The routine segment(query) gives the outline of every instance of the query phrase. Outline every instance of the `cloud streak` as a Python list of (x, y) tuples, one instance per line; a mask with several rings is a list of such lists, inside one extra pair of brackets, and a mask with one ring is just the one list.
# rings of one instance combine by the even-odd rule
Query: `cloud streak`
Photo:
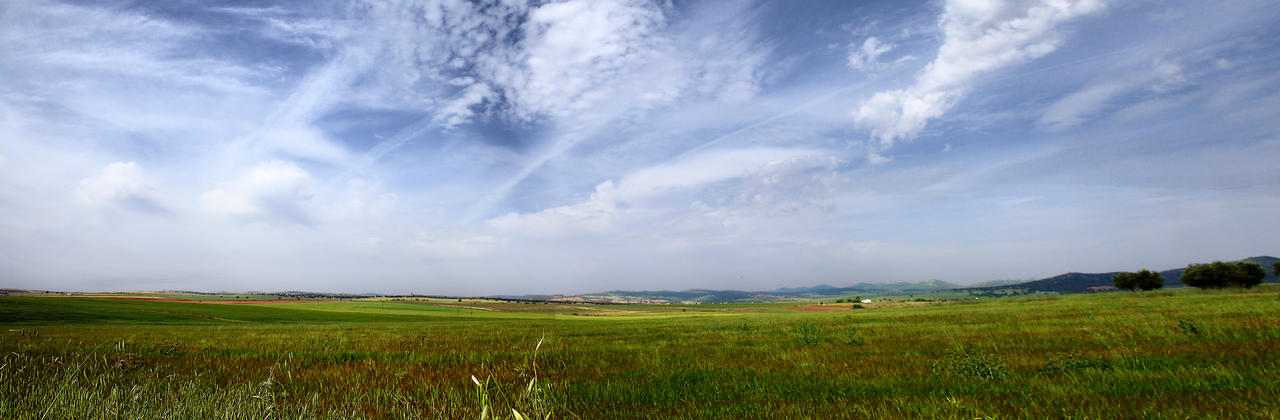
[(1011, 2), (971, 0), (955, 0), (947, 2), (939, 23), (944, 40), (935, 58), (927, 64), (910, 87), (878, 92), (856, 109), (854, 119), (857, 126), (868, 130), (880, 150), (889, 149), (896, 141), (910, 140), (920, 135), (929, 121), (940, 117), (964, 97), (978, 77), (999, 69), (1041, 57), (1057, 49), (1063, 41), (1058, 26), (1077, 18), (1096, 13), (1104, 8), (1105, 2), (1101, 0)]

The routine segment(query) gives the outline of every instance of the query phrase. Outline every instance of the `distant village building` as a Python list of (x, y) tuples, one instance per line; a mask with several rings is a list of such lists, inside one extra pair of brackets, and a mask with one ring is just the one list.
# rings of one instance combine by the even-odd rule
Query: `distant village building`
[(863, 303), (872, 303), (872, 300), (870, 299), (864, 299), (860, 302)]

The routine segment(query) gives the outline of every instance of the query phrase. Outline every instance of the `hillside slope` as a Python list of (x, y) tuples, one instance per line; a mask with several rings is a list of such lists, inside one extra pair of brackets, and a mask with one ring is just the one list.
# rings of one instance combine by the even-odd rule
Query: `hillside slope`
[[(1095, 273), (1081, 273), (1071, 272), (1043, 279), (1010, 285), (967, 288), (963, 290), (1025, 289), (1031, 291), (1037, 291), (1067, 293), (1080, 293), (1094, 291), (1090, 288), (1113, 286), (1112, 277), (1119, 272)], [(1243, 261), (1254, 262), (1262, 265), (1267, 272), (1264, 282), (1276, 282), (1277, 278), (1271, 269), (1273, 264), (1280, 259), (1275, 257), (1267, 256), (1257, 256), (1236, 261)], [(1186, 267), (1159, 271), (1165, 279), (1165, 287), (1186, 287), (1178, 280)]]

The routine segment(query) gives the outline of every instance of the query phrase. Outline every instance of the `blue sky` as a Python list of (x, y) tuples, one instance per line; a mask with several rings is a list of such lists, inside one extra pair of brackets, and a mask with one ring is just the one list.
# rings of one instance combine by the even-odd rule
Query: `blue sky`
[(770, 288), (788, 286), (938, 279), (961, 283), (1089, 271), (1164, 269), (1194, 262), (1278, 253), (1280, 226), (1280, 10), (1271, 2), (1044, 0), (661, 2), (614, 0), (544, 2), (443, 0), (310, 2), (5, 2), (0, 8), (0, 271), (5, 287), (84, 290), (195, 289), (471, 294), (562, 293), (617, 289)]

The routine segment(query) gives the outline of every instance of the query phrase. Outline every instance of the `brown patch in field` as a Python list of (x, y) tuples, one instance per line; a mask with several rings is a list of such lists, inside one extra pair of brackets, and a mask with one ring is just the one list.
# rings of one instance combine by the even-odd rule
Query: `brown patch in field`
[(323, 300), (228, 300), (215, 300), (203, 301), (186, 299), (151, 297), (124, 297), (102, 296), (71, 296), (76, 298), (97, 299), (128, 300), (151, 301), (183, 302), (188, 303), (223, 304), (253, 304), (276, 303), (296, 303), (319, 302), (326, 302)]
[(233, 304), (253, 304), (276, 303), (300, 303), (323, 302), (331, 302), (324, 300), (251, 300), (235, 301), (229, 300), (227, 301), (200, 301), (197, 303), (210, 303)]

